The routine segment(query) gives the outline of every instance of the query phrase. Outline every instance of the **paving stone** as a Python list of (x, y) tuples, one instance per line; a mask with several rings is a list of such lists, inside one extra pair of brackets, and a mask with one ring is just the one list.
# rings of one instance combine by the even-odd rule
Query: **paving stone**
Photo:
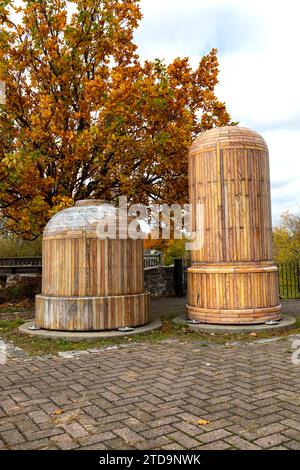
[(269, 450), (290, 450), (286, 447), (282, 446), (276, 446), (274, 447), (273, 447)]
[(255, 420), (257, 427), (264, 426), (275, 423), (281, 422), (282, 418), (279, 413), (275, 414), (269, 414), (265, 416), (261, 416), (255, 419)]
[(286, 442), (285, 445), (288, 449), (296, 450), (300, 450), (300, 442), (292, 441), (288, 441), (290, 442)]
[(161, 418), (155, 419), (151, 421), (148, 423), (150, 427), (157, 428), (155, 427), (163, 426), (174, 423), (174, 422), (178, 421), (178, 418), (176, 413), (174, 414), (171, 415), (173, 416), (168, 416)]
[(0, 439), (0, 450), (4, 450), (6, 448), (6, 444)]
[(171, 443), (170, 443), (161, 447), (164, 450), (182, 450), (182, 446), (180, 444), (173, 442)]
[[(143, 343), (112, 349), (106, 348), (88, 353), (68, 354), (60, 358), (55, 356), (11, 359), (0, 370), (0, 449), (93, 449), (97, 450), (118, 449), (202, 449), (299, 449), (300, 439), (300, 379), (299, 368), (292, 365), (286, 351), (286, 343), (279, 341), (252, 345), (241, 342), (233, 350), (225, 346), (207, 343), (206, 347), (197, 348), (197, 344), (172, 340), (155, 344)], [(206, 419), (210, 422), (204, 426), (198, 425), (199, 419)]]
[(153, 439), (162, 435), (166, 436), (167, 435), (174, 432), (174, 428), (173, 427), (169, 425), (164, 425), (166, 426), (160, 426), (156, 428), (152, 428), (145, 431), (141, 434), (143, 435), (145, 439)]
[(233, 447), (240, 450), (258, 450), (262, 448), (238, 436), (230, 436), (226, 438), (226, 442), (230, 444)]
[(203, 426), (200, 426), (200, 429), (205, 432), (211, 431), (219, 429), (223, 429), (229, 427), (232, 423), (227, 419), (219, 419), (217, 420), (211, 421), (207, 424)]
[(80, 425), (77, 423), (73, 423), (71, 424), (67, 424), (63, 426), (64, 430), (66, 431), (75, 439), (82, 437), (88, 434), (86, 430)]
[(204, 431), (198, 425), (198, 427), (192, 424), (184, 422), (176, 422), (172, 425), (177, 429), (192, 437), (203, 433)]
[(260, 435), (267, 435), (284, 431), (286, 428), (286, 426), (281, 422), (274, 423), (273, 421), (273, 423), (263, 426), (259, 426), (257, 430), (257, 434)]
[(29, 417), (37, 424), (39, 424), (44, 423), (49, 421), (49, 416), (44, 412), (40, 410), (41, 411), (34, 411), (29, 413)]
[(26, 433), (26, 438), (29, 440), (37, 440), (46, 438), (50, 438), (53, 436), (59, 435), (63, 434), (63, 429), (62, 429), (58, 427), (53, 427), (52, 425), (52, 427), (45, 430), (44, 430), (33, 432)]
[(298, 421), (290, 419), (286, 419), (282, 421), (282, 425), (283, 424), (294, 429), (298, 431), (300, 431), (300, 423)]
[(38, 450), (46, 448), (49, 444), (49, 443), (48, 439), (40, 439), (38, 440), (34, 440), (28, 441), (18, 445), (14, 446), (14, 450)]
[(111, 432), (99, 432), (96, 434), (87, 436), (79, 439), (80, 444), (84, 446), (92, 445), (96, 443), (108, 441), (115, 438), (115, 435)]
[(140, 442), (136, 444), (135, 443), (135, 448), (139, 450), (147, 450), (149, 449), (154, 450), (158, 450), (162, 448), (165, 448), (165, 446), (170, 444), (173, 442), (168, 439), (168, 438), (164, 436), (160, 436), (155, 439), (148, 439), (145, 441)]
[(59, 449), (64, 450), (74, 449), (78, 447), (78, 445), (71, 437), (66, 434), (62, 434), (51, 438), (51, 441), (58, 446)]
[(110, 448), (107, 444), (101, 443), (98, 443), (94, 444), (86, 446), (82, 446), (81, 445), (80, 450), (109, 450)]
[(288, 428), (287, 428), (281, 433), (288, 437), (296, 441), (299, 441), (300, 443), (300, 431), (294, 429)]
[(125, 427), (123, 428), (116, 429), (115, 428), (114, 433), (121, 437), (124, 441), (130, 444), (134, 444), (140, 441), (144, 440), (144, 438), (140, 435), (130, 429), (130, 428)]
[(195, 445), (199, 445), (199, 441), (187, 435), (180, 431), (178, 431), (168, 435), (168, 438), (172, 441), (174, 441), (181, 445), (183, 449), (192, 449), (190, 448), (197, 446)]
[(268, 436), (260, 438), (254, 441), (254, 445), (255, 444), (264, 449), (267, 448), (269, 448), (282, 443), (288, 441), (288, 438), (286, 436), (279, 434), (273, 434)]
[(11, 429), (13, 430), (8, 430), (2, 433), (2, 437), (5, 442), (11, 447), (20, 443), (24, 442), (25, 440), (21, 433), (16, 429)]
[(271, 405), (264, 407), (260, 407), (255, 410), (255, 412), (259, 415), (265, 416), (269, 414), (275, 413), (281, 410), (280, 409), (278, 406), (272, 405)]
[(219, 429), (217, 430), (211, 431), (200, 435), (198, 438), (202, 443), (208, 443), (219, 440), (231, 435), (231, 433), (223, 429)]
[(220, 440), (216, 441), (214, 441), (214, 442), (202, 445), (200, 444), (197, 448), (197, 449), (204, 450), (226, 450), (231, 448), (231, 445), (224, 441)]

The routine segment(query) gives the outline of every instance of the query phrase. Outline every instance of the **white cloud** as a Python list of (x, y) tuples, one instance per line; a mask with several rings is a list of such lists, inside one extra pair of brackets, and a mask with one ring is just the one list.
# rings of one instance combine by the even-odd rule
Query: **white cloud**
[(139, 52), (143, 58), (150, 58), (161, 57), (170, 60), (179, 55), (184, 56), (198, 55), (198, 59), (212, 47), (218, 47), (220, 51), (227, 52), (247, 47), (250, 37), (252, 49), (255, 43), (259, 48), (259, 32), (262, 26), (259, 18), (255, 17), (251, 7), (242, 8), (235, 2), (180, 0), (150, 0), (141, 0), (141, 6), (144, 17), (138, 30), (135, 35), (135, 39), (139, 46)]
[(271, 187), (272, 203), (273, 206), (272, 210), (274, 222), (278, 222), (280, 214), (286, 210), (294, 212), (299, 212), (300, 208), (300, 152), (299, 148), (300, 136), (300, 130), (291, 130), (280, 129), (276, 130), (264, 131), (261, 133), (269, 145), (270, 159)]
[(300, 203), (300, 94), (298, 90), (300, 81), (300, 65), (298, 48), (300, 43), (300, 1), (294, 0), (220, 0), (141, 0), (141, 6), (144, 18), (135, 37), (142, 59), (160, 57), (169, 61), (178, 56), (190, 56), (191, 64), (195, 66), (203, 54), (208, 52), (212, 47), (219, 47), (220, 83), (217, 89), (218, 96), (225, 101), (234, 120), (261, 133), (267, 141), (270, 151), (273, 212), (273, 219), (277, 223), (279, 214), (285, 210), (298, 211)]

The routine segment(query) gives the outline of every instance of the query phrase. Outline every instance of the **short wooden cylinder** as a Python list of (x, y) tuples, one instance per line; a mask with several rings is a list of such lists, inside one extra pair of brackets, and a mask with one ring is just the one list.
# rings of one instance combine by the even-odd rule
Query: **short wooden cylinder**
[(143, 239), (123, 238), (121, 232), (124, 228), (124, 224), (118, 223), (115, 238), (104, 238), (99, 236), (101, 225), (105, 219), (111, 221), (120, 214), (117, 210), (103, 201), (88, 200), (77, 203), (75, 207), (63, 211), (55, 215), (46, 226), (43, 238), (43, 261), (42, 294), (36, 297), (36, 326), (47, 329), (73, 331), (88, 331), (140, 326), (150, 321), (149, 308), (149, 294), (144, 292)]
[(111, 330), (129, 326), (136, 327), (150, 322), (149, 311), (149, 294), (144, 293), (142, 294), (113, 296), (93, 297), (54, 297), (39, 295), (36, 298), (36, 324), (45, 329), (71, 331), (86, 331)]
[[(191, 252), (192, 265), (188, 272), (188, 301), (187, 314), (188, 318), (208, 323), (230, 323), (234, 324), (249, 323), (259, 323), (280, 318), (280, 306), (278, 290), (278, 272), (272, 260), (272, 234), (268, 148), (262, 137), (254, 131), (233, 126), (213, 129), (202, 134), (194, 141), (189, 153), (189, 188), (190, 202), (193, 207), (192, 227), (195, 232), (200, 230), (202, 242), (198, 248)], [(199, 212), (203, 217), (201, 221), (195, 217)]]
[(262, 264), (250, 263), (246, 265), (225, 264), (221, 265), (214, 264), (210, 265), (193, 265), (188, 271), (188, 318), (206, 323), (227, 324), (240, 324), (263, 323), (267, 321), (280, 319), (280, 313), (281, 307), (278, 302), (278, 291), (277, 268), (270, 264)]

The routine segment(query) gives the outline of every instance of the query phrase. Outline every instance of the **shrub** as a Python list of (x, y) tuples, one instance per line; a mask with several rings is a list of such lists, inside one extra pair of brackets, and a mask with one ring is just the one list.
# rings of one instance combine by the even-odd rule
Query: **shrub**
[(0, 238), (0, 257), (28, 257), (41, 256), (42, 250), (41, 237), (33, 241), (24, 240), (16, 237), (8, 237), (6, 238)]

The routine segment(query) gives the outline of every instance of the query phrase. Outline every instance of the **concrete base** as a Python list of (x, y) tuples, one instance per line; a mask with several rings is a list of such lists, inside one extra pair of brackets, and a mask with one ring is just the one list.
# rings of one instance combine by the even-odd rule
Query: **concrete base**
[(154, 319), (149, 323), (145, 325), (138, 327), (131, 331), (126, 332), (122, 332), (115, 330), (104, 331), (82, 332), (57, 331), (51, 330), (41, 329), (37, 330), (33, 330), (29, 329), (36, 324), (33, 322), (29, 322), (24, 324), (19, 327), (19, 333), (24, 334), (34, 337), (58, 340), (58, 339), (62, 339), (73, 342), (86, 341), (91, 341), (99, 339), (104, 339), (119, 338), (131, 336), (139, 334), (146, 334), (150, 332), (161, 328), (162, 322), (158, 319)]
[(36, 314), (35, 319), (36, 325), (43, 329), (58, 331), (83, 332), (113, 330), (130, 325), (132, 327), (138, 327), (146, 324), (150, 321), (149, 306), (149, 293), (141, 293), (139, 294), (108, 296), (75, 296), (63, 297), (42, 295), (42, 294), (36, 296)]
[(185, 315), (174, 317), (173, 322), (176, 324), (182, 324), (189, 327), (191, 330), (200, 332), (205, 333), (224, 334), (233, 333), (233, 334), (258, 332), (272, 332), (279, 331), (287, 329), (292, 328), (295, 323), (295, 318), (286, 315), (282, 315), (282, 319), (277, 324), (271, 325), (264, 324), (248, 325), (224, 325), (201, 323), (197, 324), (193, 324), (189, 323)]

